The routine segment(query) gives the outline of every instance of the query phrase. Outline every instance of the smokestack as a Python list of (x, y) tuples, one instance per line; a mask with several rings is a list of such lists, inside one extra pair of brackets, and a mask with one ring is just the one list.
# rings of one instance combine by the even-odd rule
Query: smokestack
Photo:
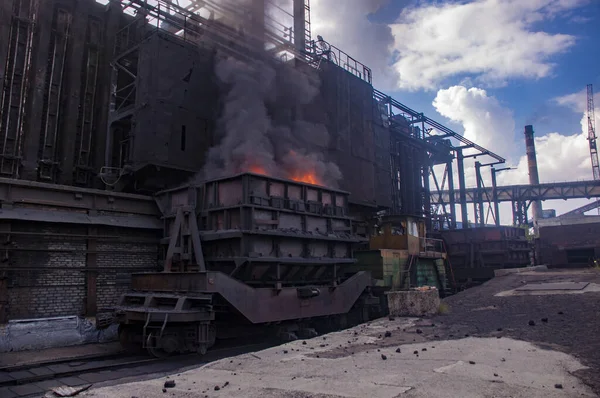
[[(534, 137), (533, 125), (527, 125), (524, 132), (525, 136), (527, 158), (528, 162), (530, 185), (539, 185), (539, 176), (538, 171)], [(532, 204), (533, 221), (535, 230), (537, 231), (537, 222), (542, 216), (542, 206), (541, 201), (534, 201)]]
[(296, 49), (301, 52), (304, 52), (306, 48), (306, 15), (305, 0), (293, 0), (294, 29), (294, 44)]

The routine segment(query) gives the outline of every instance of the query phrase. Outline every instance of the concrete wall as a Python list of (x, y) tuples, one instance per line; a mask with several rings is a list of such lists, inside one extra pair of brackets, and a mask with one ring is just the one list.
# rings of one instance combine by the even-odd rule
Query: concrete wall
[[(8, 290), (8, 319), (17, 319), (71, 315), (94, 315), (89, 308), (90, 301), (95, 302), (98, 309), (115, 305), (118, 297), (128, 289), (131, 273), (156, 270), (158, 263), (158, 241), (155, 233), (142, 230), (127, 230), (108, 227), (97, 227), (94, 232), (99, 238), (94, 240), (88, 239), (89, 231), (87, 227), (67, 224), (63, 225), (26, 222), (12, 222), (10, 234), (3, 234), (2, 239), (6, 242), (3, 247), (8, 258), (7, 282)], [(97, 273), (90, 271), (90, 260), (96, 256)]]

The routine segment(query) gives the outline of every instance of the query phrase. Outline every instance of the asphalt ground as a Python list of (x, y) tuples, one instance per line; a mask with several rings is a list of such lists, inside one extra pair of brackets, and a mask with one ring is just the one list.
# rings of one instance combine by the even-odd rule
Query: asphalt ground
[(559, 350), (577, 357), (588, 369), (576, 371), (575, 375), (600, 395), (600, 292), (589, 292), (581, 294), (553, 294), (499, 297), (495, 294), (528, 285), (542, 283), (573, 282), (588, 282), (600, 285), (600, 270), (587, 268), (580, 270), (554, 270), (508, 275), (495, 278), (482, 285), (467, 290), (443, 300), (447, 307), (447, 312), (421, 322), (422, 338), (433, 339), (458, 339), (466, 336), (483, 337), (508, 337), (533, 343), (543, 349)]

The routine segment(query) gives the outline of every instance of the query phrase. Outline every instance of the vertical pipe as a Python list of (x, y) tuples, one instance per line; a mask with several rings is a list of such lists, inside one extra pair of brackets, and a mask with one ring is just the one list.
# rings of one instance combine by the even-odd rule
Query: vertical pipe
[(496, 226), (500, 226), (499, 204), (498, 197), (497, 187), (496, 170), (493, 166), (491, 169), (492, 189), (493, 202), (495, 219), (495, 224)]
[[(432, 228), (431, 212), (430, 189), (429, 173), (430, 169), (430, 165), (429, 160), (426, 153), (425, 156), (425, 164), (422, 168), (423, 184), (423, 212), (426, 219), (426, 226), (427, 230), (431, 230)], [(440, 230), (442, 227), (440, 224)]]
[(483, 194), (482, 190), (483, 190), (482, 182), (481, 169), (481, 162), (475, 162), (475, 166), (477, 183), (477, 193), (476, 197), (478, 210), (479, 214), (479, 226), (483, 227), (485, 225), (484, 212)]
[[(539, 185), (539, 179), (536, 155), (533, 125), (526, 125), (524, 131), (529, 172), (529, 179), (530, 185)], [(541, 201), (537, 200), (532, 202), (532, 211), (534, 228), (537, 232), (537, 222), (542, 216), (542, 206)]]
[(252, 26), (251, 30), (252, 34), (252, 41), (256, 41), (256, 46), (260, 49), (264, 49), (265, 41), (265, 14), (266, 8), (265, 4), (266, 0), (252, 0)]
[(466, 195), (466, 185), (464, 169), (464, 157), (462, 152), (462, 148), (456, 148), (457, 158), (458, 171), (459, 185), (459, 198), (461, 210), (461, 215), (463, 228), (468, 228), (468, 215)]
[(452, 164), (452, 160), (448, 161), (446, 166), (447, 168), (448, 187), (449, 193), (450, 217), (450, 229), (456, 229), (456, 208), (454, 186), (453, 171)]
[(306, 48), (306, 17), (305, 0), (293, 0), (294, 31), (294, 44), (296, 49), (301, 52), (304, 52)]

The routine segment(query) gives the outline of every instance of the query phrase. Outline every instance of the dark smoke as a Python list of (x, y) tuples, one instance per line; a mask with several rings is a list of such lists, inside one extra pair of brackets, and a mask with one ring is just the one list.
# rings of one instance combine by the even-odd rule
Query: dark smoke
[[(306, 174), (315, 174), (320, 184), (335, 187), (341, 178), (341, 172), (335, 164), (327, 161), (321, 153), (315, 152), (315, 147), (325, 148), (328, 144), (329, 136), (325, 126), (297, 119), (302, 112), (301, 107), (311, 102), (318, 93), (318, 80), (288, 66), (276, 68), (266, 61), (242, 62), (229, 57), (216, 62), (216, 73), (219, 83), (223, 85), (224, 103), (218, 126), (219, 143), (209, 150), (207, 162), (202, 174), (203, 179), (221, 177), (247, 171), (263, 170), (267, 175), (283, 178), (297, 178)], [(296, 110), (296, 121), (291, 121), (284, 117), (281, 123), (276, 122), (269, 109), (276, 114), (285, 114), (286, 110)]]
[[(220, 94), (223, 104), (221, 114), (217, 124), (217, 145), (209, 150), (206, 164), (198, 177), (205, 180), (250, 171), (261, 171), (270, 176), (297, 179), (307, 174), (315, 175), (319, 183), (335, 188), (342, 176), (338, 167), (325, 159), (321, 153), (329, 145), (329, 136), (325, 126), (306, 121), (303, 115), (303, 108), (312, 102), (319, 93), (320, 83), (317, 73), (306, 73), (292, 66), (279, 63), (265, 53), (253, 56), (254, 61), (241, 61), (228, 56), (219, 57), (215, 65), (215, 74), (221, 87)], [(261, 21), (257, 16), (264, 3), (258, 0), (246, 0), (240, 1), (220, 0), (223, 5), (235, 5), (237, 11), (230, 21), (249, 35), (249, 43), (263, 45), (255, 40), (261, 37), (265, 26), (257, 26)], [(248, 12), (239, 12), (242, 6), (248, 6)]]

